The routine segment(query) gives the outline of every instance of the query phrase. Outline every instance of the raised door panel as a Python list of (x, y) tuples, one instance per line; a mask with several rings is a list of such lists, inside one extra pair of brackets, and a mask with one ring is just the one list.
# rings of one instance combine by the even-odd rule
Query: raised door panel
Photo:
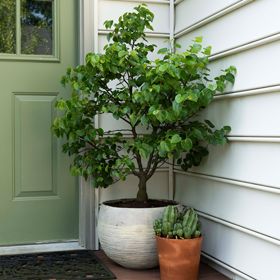
[(14, 194), (15, 198), (21, 197), (32, 197), (57, 196), (57, 182), (56, 178), (57, 174), (57, 141), (53, 136), (50, 128), (53, 120), (54, 112), (54, 105), (56, 98), (56, 94), (15, 94), (14, 99), (14, 158), (15, 168), (14, 166), (15, 179)]

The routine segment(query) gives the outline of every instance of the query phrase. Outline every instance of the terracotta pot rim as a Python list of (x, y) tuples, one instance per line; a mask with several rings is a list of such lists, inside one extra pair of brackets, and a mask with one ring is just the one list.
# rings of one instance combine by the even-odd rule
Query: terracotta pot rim
[(192, 238), (188, 239), (177, 239), (171, 238), (161, 237), (156, 235), (156, 237), (155, 235), (156, 239), (162, 240), (166, 240), (166, 241), (168, 240), (172, 242), (175, 241), (175, 242), (178, 241), (182, 241), (189, 242), (191, 241), (203, 239), (203, 235), (202, 235), (199, 237)]

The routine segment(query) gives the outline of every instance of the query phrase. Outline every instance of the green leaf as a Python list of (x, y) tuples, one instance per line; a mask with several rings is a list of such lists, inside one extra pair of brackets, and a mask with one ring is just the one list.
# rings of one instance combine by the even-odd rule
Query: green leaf
[(193, 129), (193, 134), (195, 137), (196, 138), (199, 140), (203, 140), (203, 136), (200, 130), (196, 128)]
[(215, 126), (212, 122), (208, 120), (204, 120), (205, 123), (211, 128), (215, 128)]
[(171, 143), (174, 144), (180, 143), (179, 142), (183, 139), (179, 136), (181, 135), (175, 134), (174, 134), (171, 139)]
[(226, 72), (231, 73), (234, 75), (238, 74), (237, 73), (237, 70), (235, 66), (231, 66), (227, 68), (226, 71)]
[(111, 28), (113, 24), (113, 20), (106, 20), (104, 23), (104, 25), (106, 29), (110, 29)]
[(199, 44), (195, 43), (191, 46), (190, 51), (190, 52), (196, 54), (200, 52), (202, 48), (203, 47)]
[(175, 101), (179, 104), (185, 101), (186, 99), (186, 97), (185, 96), (181, 94), (177, 94), (175, 98)]
[(226, 134), (230, 133), (231, 129), (231, 127), (229, 126), (224, 126), (223, 129), (225, 133)]
[(138, 116), (135, 116), (137, 115), (133, 113), (129, 115), (130, 121), (133, 127), (134, 126), (135, 126), (139, 120)]
[(197, 102), (199, 96), (198, 95), (198, 94), (193, 91), (189, 90), (191, 91), (187, 91), (186, 98), (188, 100), (192, 101)]
[(211, 53), (212, 48), (213, 47), (209, 46), (205, 48), (204, 49), (203, 54), (204, 54), (208, 56), (212, 54)]
[(190, 138), (187, 138), (181, 141), (181, 145), (184, 150), (185, 151), (189, 151), (192, 147), (193, 146), (192, 142)]
[(206, 86), (208, 87), (207, 88), (212, 91), (216, 91), (217, 87), (217, 84), (210, 84)]
[(160, 85), (154, 85), (152, 86), (154, 90), (158, 93), (160, 93), (161, 88)]
[(167, 152), (171, 151), (171, 146), (169, 141), (161, 141), (160, 144), (160, 149), (165, 152)]
[(145, 143), (141, 143), (139, 147), (139, 152), (141, 156), (141, 157), (145, 158), (149, 158), (148, 157), (151, 153), (153, 150), (153, 148), (149, 145)]
[(66, 108), (66, 104), (65, 100), (61, 99), (57, 101), (56, 104), (56, 108), (58, 108), (60, 110), (64, 110)]
[(161, 66), (157, 69), (161, 72), (166, 72), (169, 66), (168, 64), (164, 64), (160, 65)]
[(201, 36), (199, 36), (195, 38), (194, 42), (198, 43), (202, 43), (203, 39), (203, 37)]
[(179, 43), (175, 43), (174, 47), (177, 48), (181, 48), (181, 45)]
[(160, 110), (155, 110), (154, 112), (153, 110), (153, 115), (155, 115), (155, 116), (161, 123), (165, 121), (166, 119), (166, 111)]
[(235, 80), (235, 76), (233, 74), (229, 73), (227, 73), (226, 76), (226, 80), (233, 84), (234, 84)]
[(118, 52), (118, 57), (121, 58), (127, 55), (129, 53), (125, 50), (122, 50)]
[(162, 48), (158, 50), (158, 54), (165, 54), (169, 52), (169, 49), (167, 48)]
[(98, 63), (100, 59), (99, 55), (95, 54), (92, 54), (90, 58), (91, 63), (93, 66)]

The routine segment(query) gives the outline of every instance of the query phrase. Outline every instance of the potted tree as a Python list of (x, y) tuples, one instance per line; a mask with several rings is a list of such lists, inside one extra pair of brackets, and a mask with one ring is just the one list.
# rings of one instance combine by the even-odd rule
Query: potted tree
[(158, 253), (159, 257), (160, 273), (161, 280), (197, 280), (198, 276), (200, 259), (200, 255), (202, 240), (200, 225), (197, 214), (194, 209), (191, 208), (186, 211), (178, 212), (178, 208), (175, 206), (167, 206), (165, 209), (161, 219), (155, 220), (154, 225), (154, 231), (156, 235)]
[[(66, 141), (63, 145), (63, 152), (67, 153), (74, 159), (70, 169), (73, 175), (93, 178), (93, 188), (105, 188), (120, 180), (125, 180), (130, 173), (139, 178), (138, 189), (135, 199), (106, 202), (101, 205), (98, 227), (100, 242), (107, 255), (120, 264), (128, 267), (139, 268), (154, 267), (157, 263), (156, 250), (152, 227), (153, 221), (161, 215), (164, 207), (173, 202), (148, 199), (147, 182), (154, 174), (158, 168), (172, 159), (173, 163), (179, 165), (185, 170), (193, 166), (197, 166), (208, 153), (208, 144), (223, 144), (227, 142), (226, 134), (231, 130), (228, 126), (218, 129), (208, 120), (202, 121), (195, 119), (199, 112), (208, 106), (216, 93), (223, 92), (228, 82), (234, 83), (235, 67), (230, 67), (213, 79), (209, 79), (208, 59), (211, 47), (202, 48), (201, 38), (196, 38), (192, 45), (183, 53), (173, 53), (168, 47), (158, 50), (160, 58), (153, 61), (148, 56), (154, 51), (156, 46), (147, 42), (144, 30), (152, 28), (153, 13), (144, 5), (140, 5), (132, 12), (123, 14), (116, 23), (105, 21), (105, 27), (111, 30), (108, 35), (108, 43), (104, 48), (104, 53), (87, 53), (84, 65), (80, 65), (75, 68), (69, 68), (62, 80), (63, 85), (69, 84), (74, 91), (68, 100), (62, 99), (57, 102), (56, 107), (63, 112), (53, 122), (53, 130), (57, 137), (65, 137)], [(105, 131), (94, 126), (94, 116), (108, 113), (121, 123), (115, 130)]]

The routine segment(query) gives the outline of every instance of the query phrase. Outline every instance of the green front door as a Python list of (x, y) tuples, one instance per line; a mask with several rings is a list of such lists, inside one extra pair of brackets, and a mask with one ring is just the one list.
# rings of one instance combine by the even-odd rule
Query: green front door
[(78, 192), (76, 180), (68, 173), (69, 159), (61, 153), (61, 142), (52, 136), (50, 128), (55, 115), (54, 105), (57, 99), (70, 93), (61, 87), (60, 80), (67, 67), (75, 65), (77, 56), (77, 0), (0, 0), (0, 245), (58, 241), (78, 239)]

